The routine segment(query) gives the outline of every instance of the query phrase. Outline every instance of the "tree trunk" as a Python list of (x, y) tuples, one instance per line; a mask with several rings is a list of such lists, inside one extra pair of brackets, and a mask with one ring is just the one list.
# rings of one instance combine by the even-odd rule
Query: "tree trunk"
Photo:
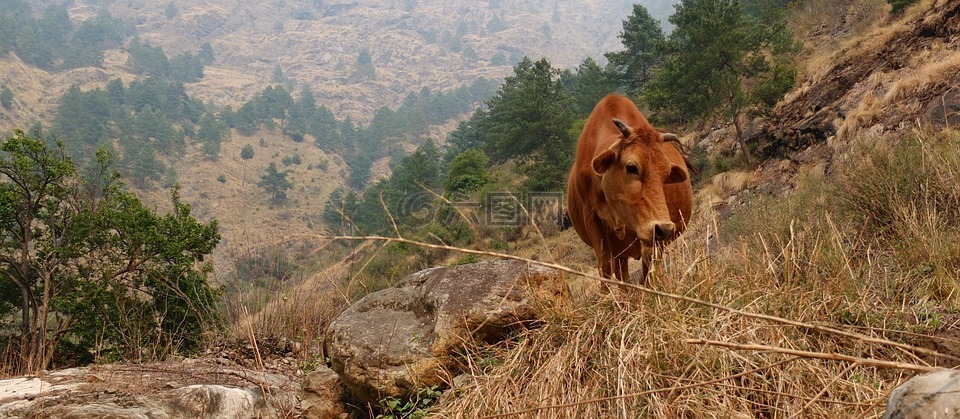
[(745, 158), (748, 163), (752, 163), (753, 159), (752, 155), (745, 141), (739, 121), (739, 111), (733, 115), (733, 123), (735, 127), (736, 134), (737, 140), (740, 146)]
[(48, 271), (43, 273), (43, 298), (39, 316), (39, 320), (37, 334), (37, 348), (39, 359), (38, 369), (45, 369), (48, 357), (52, 356), (53, 348), (48, 342), (47, 329), (49, 319), (50, 305), (52, 294), (52, 289), (53, 285), (51, 279), (51, 275)]

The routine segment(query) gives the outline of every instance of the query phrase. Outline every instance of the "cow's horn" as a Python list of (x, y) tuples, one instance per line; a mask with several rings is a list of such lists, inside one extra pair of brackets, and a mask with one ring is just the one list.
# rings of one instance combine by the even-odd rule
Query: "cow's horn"
[(630, 127), (629, 127), (617, 118), (613, 118), (613, 123), (615, 124), (622, 134), (624, 138), (628, 138), (632, 135), (632, 131)]
[(677, 142), (679, 141), (679, 137), (676, 134), (672, 133), (663, 132), (662, 134), (661, 132), (661, 136), (664, 141), (668, 141)]

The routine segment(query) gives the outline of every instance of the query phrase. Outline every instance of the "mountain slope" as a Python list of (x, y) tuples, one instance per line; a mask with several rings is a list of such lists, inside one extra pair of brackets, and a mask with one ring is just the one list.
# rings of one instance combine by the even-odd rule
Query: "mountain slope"
[[(888, 24), (882, 24), (850, 39), (842, 39), (842, 31), (833, 31), (823, 35), (839, 42), (839, 48), (827, 52), (822, 62), (831, 63), (813, 69), (799, 88), (790, 94), (775, 108), (768, 125), (754, 135), (765, 155), (773, 157), (790, 156), (811, 146), (847, 144), (857, 134), (864, 133), (876, 137), (898, 133), (923, 125), (937, 127), (957, 127), (960, 122), (960, 29), (960, 0), (925, 0)], [(852, 10), (848, 7), (841, 15), (841, 22), (849, 20)]]
[[(447, 90), (482, 77), (499, 79), (509, 74), (513, 64), (522, 56), (545, 57), (560, 68), (573, 68), (586, 57), (602, 58), (604, 52), (620, 49), (619, 34), (623, 19), (631, 12), (632, 1), (581, 0), (458, 2), (435, 0), (379, 1), (359, 0), (309, 1), (284, 0), (250, 3), (237, 0), (217, 0), (199, 4), (174, 0), (178, 13), (169, 20), (164, 13), (167, 3), (119, 3), (109, 6), (112, 13), (137, 20), (141, 39), (164, 48), (170, 54), (195, 51), (206, 41), (212, 45), (217, 59), (206, 79), (189, 90), (206, 100), (235, 105), (267, 85), (276, 66), (296, 84), (311, 86), (319, 102), (328, 105), (339, 115), (367, 121), (379, 106), (396, 107), (406, 95), (426, 87), (435, 90)], [(377, 73), (374, 78), (356, 76), (358, 54), (368, 50)], [(661, 1), (650, 6), (660, 9), (669, 8), (669, 2)]]

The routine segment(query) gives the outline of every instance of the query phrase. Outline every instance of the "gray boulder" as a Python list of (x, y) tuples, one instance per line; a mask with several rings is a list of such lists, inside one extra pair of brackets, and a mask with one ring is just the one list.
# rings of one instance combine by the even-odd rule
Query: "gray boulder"
[(517, 261), (500, 260), (450, 267), (427, 269), (404, 278), (396, 287), (371, 293), (350, 307), (331, 323), (326, 334), (326, 347), (332, 366), (354, 396), (364, 402), (374, 402), (385, 396), (403, 397), (412, 394), (416, 389), (442, 384), (451, 380), (447, 371), (454, 366), (454, 352), (465, 344), (477, 341), (494, 342), (501, 340), (516, 328), (534, 323), (541, 318), (545, 308), (567, 300), (569, 293), (563, 278), (558, 271)]
[(345, 406), (342, 400), (344, 395), (345, 387), (335, 372), (322, 364), (318, 369), (307, 374), (303, 381), (300, 395), (302, 416), (307, 419), (320, 419), (348, 417)]
[(942, 370), (914, 377), (891, 392), (884, 419), (913, 419), (936, 418), (953, 418), (960, 417), (960, 371), (952, 370)]

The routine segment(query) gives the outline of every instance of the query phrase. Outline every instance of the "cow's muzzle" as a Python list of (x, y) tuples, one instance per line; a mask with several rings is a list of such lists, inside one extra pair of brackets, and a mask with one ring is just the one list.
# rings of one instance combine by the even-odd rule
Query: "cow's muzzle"
[(673, 239), (675, 235), (676, 229), (674, 222), (659, 222), (653, 223), (652, 229), (653, 229), (652, 236), (655, 241), (660, 242), (667, 241)]

